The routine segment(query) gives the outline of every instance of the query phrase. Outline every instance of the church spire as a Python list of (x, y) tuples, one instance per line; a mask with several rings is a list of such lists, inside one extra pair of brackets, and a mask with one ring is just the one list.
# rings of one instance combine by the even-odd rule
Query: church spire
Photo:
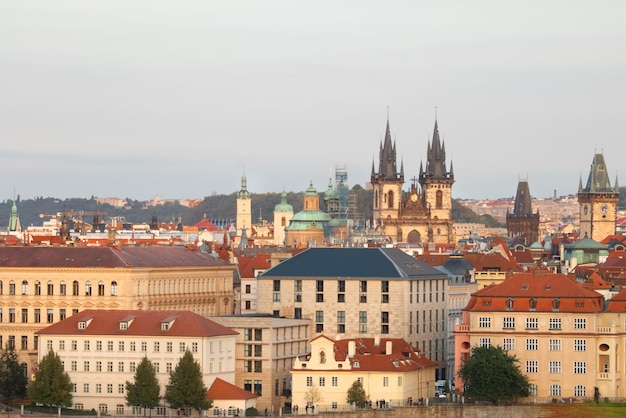
[(452, 179), (452, 173), (447, 171), (446, 165), (445, 146), (441, 141), (437, 119), (435, 123), (432, 141), (428, 144), (426, 167), (424, 175), (436, 179)]
[(385, 137), (379, 152), (379, 167), (378, 176), (387, 179), (394, 179), (399, 178), (399, 174), (397, 168), (396, 148), (395, 141), (393, 143), (392, 141), (390, 129), (389, 118), (387, 118)]

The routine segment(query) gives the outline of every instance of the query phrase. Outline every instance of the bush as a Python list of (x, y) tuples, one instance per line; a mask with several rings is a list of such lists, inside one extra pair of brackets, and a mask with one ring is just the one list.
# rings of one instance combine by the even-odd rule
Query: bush
[(252, 407), (245, 409), (245, 416), (258, 416), (258, 412), (256, 408)]

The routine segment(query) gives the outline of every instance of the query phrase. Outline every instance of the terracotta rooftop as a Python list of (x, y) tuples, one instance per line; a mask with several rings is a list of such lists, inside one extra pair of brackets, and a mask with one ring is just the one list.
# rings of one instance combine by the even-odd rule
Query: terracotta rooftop
[[(417, 348), (413, 347), (407, 342), (400, 338), (381, 338), (378, 345), (374, 338), (359, 338), (334, 341), (335, 361), (345, 361), (348, 356), (348, 349), (350, 340), (355, 342), (355, 355), (349, 358), (353, 369), (357, 368), (354, 363), (358, 361), (358, 369), (364, 371), (393, 371), (398, 372), (422, 369), (426, 367), (436, 367), (438, 364), (421, 354)], [(387, 342), (391, 342), (392, 349), (392, 353), (386, 353)], [(324, 335), (317, 338), (327, 338)]]
[(255, 270), (266, 270), (270, 268), (270, 263), (269, 259), (271, 258), (271, 254), (259, 254), (253, 257), (239, 256), (238, 259), (239, 262), (238, 267), (240, 274), (242, 278), (255, 278)]
[(213, 266), (228, 265), (228, 263), (207, 253), (190, 250), (184, 247), (160, 247), (156, 246), (142, 247), (125, 246), (123, 247), (0, 247), (0, 268), (124, 268)]
[[(100, 335), (133, 336), (160, 336), (164, 338), (173, 337), (211, 337), (231, 335), (238, 335), (238, 332), (190, 311), (157, 311), (129, 310), (85, 310), (39, 331), (38, 334), (53, 335)], [(163, 322), (170, 324), (165, 331), (162, 326)], [(120, 322), (126, 322), (126, 327), (120, 326)]]
[(464, 254), (465, 259), (471, 263), (477, 271), (482, 271), (489, 270), (507, 272), (518, 272), (522, 269), (515, 263), (510, 261), (498, 253), (493, 254), (473, 253)]
[(259, 397), (257, 395), (238, 387), (218, 377), (214, 381), (208, 391), (206, 398), (212, 400), (246, 400)]
[[(487, 286), (474, 293), (465, 309), (471, 311), (483, 311), (487, 312), (500, 311), (526, 312), (530, 311), (543, 312), (553, 312), (557, 310), (561, 312), (601, 312), (605, 301), (602, 295), (592, 290), (586, 288), (564, 275), (548, 273), (543, 270), (529, 273), (520, 273), (510, 277), (500, 284)], [(530, 307), (535, 302), (535, 308)]]

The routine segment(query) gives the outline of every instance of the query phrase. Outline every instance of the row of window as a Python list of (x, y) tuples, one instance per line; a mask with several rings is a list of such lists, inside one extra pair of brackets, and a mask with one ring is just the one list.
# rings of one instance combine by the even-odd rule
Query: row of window
[[(525, 319), (525, 328), (529, 330), (535, 330), (539, 329), (539, 319), (535, 317), (529, 317)], [(511, 330), (516, 328), (516, 317), (504, 317), (502, 321), (502, 329), (507, 329)], [(583, 330), (587, 328), (587, 318), (574, 318), (573, 323), (573, 329), (578, 330)], [(549, 330), (562, 330), (562, 318), (549, 318)], [(492, 317), (478, 317), (478, 324), (479, 328), (492, 328)]]
[[(339, 377), (335, 376), (331, 376), (330, 383), (332, 387), (337, 387), (339, 383)], [(381, 382), (383, 387), (389, 387), (390, 384), (390, 380), (388, 376), (383, 376)], [(326, 387), (326, 377), (320, 376), (317, 383), (319, 387)], [(306, 376), (306, 387), (312, 387), (314, 383), (314, 378), (311, 376)], [(403, 381), (402, 376), (397, 376), (397, 387), (402, 387)], [(363, 384), (363, 377), (356, 378)]]
[[(115, 410), (115, 415), (128, 415), (137, 416), (146, 415), (144, 410), (139, 407), (128, 407), (123, 404), (117, 404)], [(239, 416), (241, 411), (237, 408), (232, 406), (225, 410), (223, 410), (217, 407), (213, 408), (212, 415), (217, 416)], [(157, 416), (165, 416), (168, 408), (161, 406), (157, 406), (154, 411)], [(100, 403), (98, 406), (98, 412), (101, 414), (108, 414), (108, 404), (104, 403)], [(73, 409), (80, 410), (84, 410), (84, 404), (80, 403), (76, 403)], [(153, 412), (151, 409), (150, 411), (151, 415)]]
[[(525, 351), (535, 351), (539, 350), (539, 339), (535, 338), (526, 338), (525, 343)], [(502, 345), (503, 349), (511, 351), (516, 349), (516, 338), (502, 338)], [(573, 351), (581, 352), (587, 349), (586, 339), (573, 339)], [(550, 351), (561, 351), (562, 347), (562, 343), (561, 339), (549, 339), (548, 343)], [(492, 339), (488, 337), (481, 337), (479, 340), (479, 346), (484, 347), (490, 347), (492, 344)]]
[[(422, 333), (433, 332), (433, 322), (434, 324), (435, 332), (440, 332), (438, 330), (445, 331), (445, 310), (441, 308), (441, 321), (440, 319), (439, 310), (435, 309), (435, 317), (433, 321), (433, 309), (426, 311), (427, 310), (422, 311)], [(419, 312), (415, 312), (415, 333), (419, 335), (420, 329), (419, 323), (420, 319)], [(409, 334), (413, 334), (413, 312), (409, 312)], [(428, 311), (428, 318), (425, 316)]]
[[(117, 362), (117, 368), (115, 368), (115, 362), (111, 361), (104, 362), (102, 361), (89, 361), (87, 360), (82, 362), (82, 368), (80, 371), (87, 372), (95, 371), (96, 372), (115, 372), (113, 371), (122, 372), (128, 372), (135, 373), (137, 368), (138, 363), (134, 361), (128, 362), (128, 367), (124, 361)], [(70, 363), (70, 369), (67, 371), (75, 372), (79, 371), (79, 362), (73, 359)], [(174, 367), (172, 362), (165, 362), (165, 372), (168, 373), (172, 372)], [(152, 361), (156, 373), (160, 373), (160, 363)], [(62, 361), (63, 367), (65, 371), (65, 361)], [(93, 363), (94, 368), (91, 367)], [(101, 393), (97, 391), (96, 393)]]
[[(587, 396), (586, 386), (582, 385), (576, 385), (573, 389), (573, 397), (583, 397)], [(561, 385), (557, 384), (552, 384), (549, 388), (549, 396), (563, 396)], [(538, 392), (536, 384), (530, 384), (530, 396), (537, 396)]]
[[(18, 348), (16, 345), (16, 337), (13, 335), (9, 335), (6, 344), (7, 348), (17, 350)], [(18, 349), (25, 350), (29, 350), (28, 336), (21, 336), (21, 345)], [(33, 345), (32, 349), (37, 351), (39, 343), (39, 337), (34, 335), (33, 340)], [(4, 343), (4, 339), (2, 335), (0, 335), (0, 347), (5, 347)]]
[[(128, 351), (133, 352), (137, 351), (148, 352), (148, 342), (144, 341), (139, 342), (133, 341), (117, 341), (117, 351), (122, 352), (126, 351), (128, 345)], [(59, 340), (57, 350), (62, 351), (68, 349), (71, 351), (77, 351), (79, 346), (78, 340), (70, 340), (66, 346), (66, 340)], [(105, 342), (98, 339), (95, 343), (95, 351), (103, 351), (106, 343), (106, 351), (114, 351), (115, 345), (114, 341), (110, 340)], [(179, 342), (178, 347), (180, 352), (184, 352), (190, 348), (193, 353), (198, 352), (199, 346), (199, 342), (193, 342), (188, 346), (186, 342)], [(82, 346), (82, 351), (90, 351), (92, 347), (92, 340), (84, 340)], [(174, 342), (168, 341), (163, 344), (166, 352), (174, 352)], [(162, 344), (159, 340), (152, 343), (152, 352), (160, 352)], [(55, 350), (53, 340), (48, 340), (46, 344), (47, 350)], [(213, 353), (213, 342), (209, 342), (209, 351)], [(222, 343), (220, 340), (218, 343), (220, 353), (223, 350)]]
[[(337, 333), (346, 333), (346, 316), (345, 311), (337, 311)], [(320, 310), (315, 311), (315, 322), (316, 332), (320, 333), (324, 331), (324, 311)], [(367, 311), (359, 311), (359, 333), (363, 334), (367, 332), (367, 326), (368, 322)], [(389, 312), (383, 311), (381, 314), (381, 334), (389, 334), (389, 327), (390, 317)]]
[[(586, 374), (587, 370), (587, 365), (585, 361), (574, 361), (572, 370), (574, 374)], [(527, 360), (525, 364), (526, 368), (526, 373), (538, 373), (539, 367), (539, 362), (536, 360)], [(560, 374), (562, 370), (560, 361), (549, 361), (549, 370), (551, 374)]]
[[(42, 323), (42, 318), (44, 323), (55, 323), (54, 314), (54, 308), (48, 308), (42, 311), (39, 307), (32, 310), (32, 317), (28, 308), (23, 308), (19, 310), (15, 308), (10, 308), (6, 309), (0, 308), (0, 322), (7, 320), (8, 323), (16, 323), (18, 319), (18, 313), (20, 314), (19, 318), (21, 323), (28, 323), (31, 318), (33, 323)], [(58, 311), (58, 320), (64, 320), (67, 316), (67, 310), (63, 308)], [(72, 309), (72, 315), (77, 314), (79, 310), (77, 309)], [(46, 315), (43, 318), (42, 315)]]
[[(33, 286), (33, 295), (42, 295), (42, 284), (39, 280), (35, 280)], [(80, 295), (80, 286), (78, 281), (73, 281), (71, 285), (71, 295), (76, 296)], [(86, 296), (92, 296), (93, 288), (91, 281), (86, 281), (84, 285), (84, 291)], [(8, 282), (8, 295), (16, 295), (16, 283), (13, 279)], [(21, 282), (21, 295), (29, 295), (29, 283), (26, 279)], [(68, 295), (68, 286), (65, 281), (61, 281), (59, 285), (59, 295)], [(105, 296), (105, 285), (103, 281), (99, 281), (97, 285), (97, 296)], [(51, 296), (55, 294), (54, 285), (53, 281), (49, 280), (46, 284), (47, 295)], [(110, 285), (110, 296), (117, 296), (117, 288), (118, 286), (116, 281), (112, 281)], [(0, 280), (0, 295), (4, 295), (3, 282)]]

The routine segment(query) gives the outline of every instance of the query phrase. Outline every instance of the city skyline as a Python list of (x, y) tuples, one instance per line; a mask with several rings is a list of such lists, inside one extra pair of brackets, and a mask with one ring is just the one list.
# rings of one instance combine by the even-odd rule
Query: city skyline
[(248, 191), (257, 193), (305, 190), (311, 181), (320, 193), (325, 190), (337, 164), (347, 167), (349, 186), (369, 183), (373, 160), (378, 168), (378, 151), (388, 121), (407, 180), (419, 174), (437, 117), (448, 158), (455, 168), (454, 199), (492, 199), (514, 196), (519, 179), (527, 179), (534, 198), (577, 194), (579, 178), (586, 182), (594, 152), (604, 152), (612, 184), (620, 176), (618, 156), (625, 150), (620, 137), (626, 128), (621, 112), (626, 91), (626, 55), (619, 53), (626, 41), (626, 29), (621, 21), (626, 4), (611, 0), (598, 7), (588, 1), (538, 3), (466, 2), (335, 2), (295, 3), (279, 1), (189, 2), (184, 4), (147, 2), (117, 3), (62, 0), (53, 3), (13, 2), (0, 5), (0, 135), (4, 144), (0, 159), (0, 174), (4, 181), (3, 198), (68, 197), (111, 196), (147, 200), (157, 195), (173, 200), (236, 192), (245, 170)]

